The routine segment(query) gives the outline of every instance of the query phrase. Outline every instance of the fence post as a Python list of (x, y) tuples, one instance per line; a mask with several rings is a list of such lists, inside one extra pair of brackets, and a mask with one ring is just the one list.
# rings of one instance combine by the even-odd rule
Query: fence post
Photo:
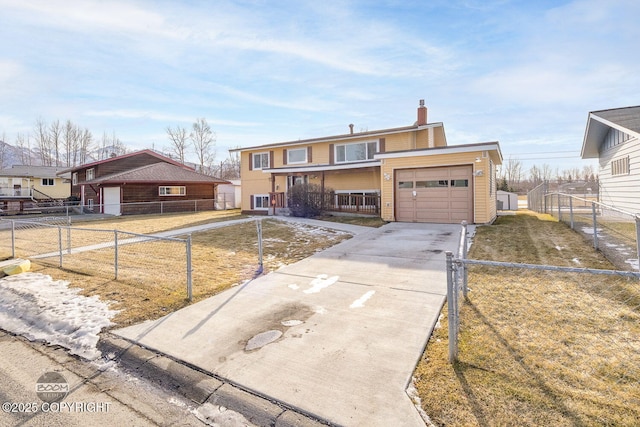
[(597, 229), (596, 208), (595, 202), (592, 202), (592, 212), (593, 228), (594, 244), (594, 248), (598, 250), (598, 242)]
[(58, 237), (59, 257), (59, 267), (62, 268), (63, 266), (63, 254), (62, 235), (62, 231), (61, 226), (58, 226)]
[[(468, 295), (468, 279), (467, 264), (461, 264), (463, 273), (462, 277), (463, 281), (463, 296), (466, 298)], [(468, 249), (467, 232), (467, 225), (466, 221), (463, 221), (464, 227), (463, 233), (464, 238), (463, 243), (463, 249), (462, 260), (466, 259)]]
[(557, 196), (558, 208), (558, 221), (560, 222), (562, 221), (561, 210), (561, 196), (559, 192), (558, 192)]
[(574, 225), (573, 208), (573, 204), (572, 199), (573, 201), (573, 196), (570, 196), (569, 199), (570, 217), (570, 227), (573, 231), (574, 229)]
[(163, 214), (163, 210), (164, 202), (161, 201), (160, 204), (160, 214)]
[(12, 225), (11, 229), (12, 249), (12, 258), (16, 259), (15, 258), (16, 254), (15, 247), (15, 220), (11, 220), (11, 225)]
[(187, 293), (188, 301), (191, 302), (192, 300), (192, 267), (191, 244), (191, 234), (189, 234), (186, 241), (186, 259), (187, 267)]
[(114, 262), (115, 276), (115, 280), (118, 280), (118, 231), (114, 229)]
[(71, 252), (71, 219), (68, 215), (67, 217), (67, 253), (70, 254)]
[(457, 331), (456, 327), (457, 323), (455, 305), (456, 307), (456, 291), (453, 278), (453, 255), (451, 251), (446, 251), (447, 289), (448, 313), (448, 324), (449, 346), (449, 362), (452, 363), (457, 359)]

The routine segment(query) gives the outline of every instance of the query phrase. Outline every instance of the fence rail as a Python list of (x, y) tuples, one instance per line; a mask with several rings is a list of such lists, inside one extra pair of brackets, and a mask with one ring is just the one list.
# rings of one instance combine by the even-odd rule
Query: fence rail
[(226, 210), (235, 208), (235, 198), (233, 194), (223, 193), (218, 195), (215, 199), (203, 199), (172, 201), (142, 202), (133, 202), (117, 204), (87, 204), (83, 205), (73, 202), (68, 202), (60, 204), (30, 202), (31, 206), (23, 208), (22, 210), (13, 210), (1, 213), (5, 214), (41, 214), (52, 214), (70, 216), (74, 215), (93, 214), (133, 215), (140, 214), (166, 214), (171, 213), (196, 212), (214, 210)]
[(12, 257), (37, 259), (41, 264), (70, 269), (93, 275), (140, 284), (154, 280), (149, 277), (159, 269), (166, 270), (172, 286), (181, 282), (186, 289), (185, 296), (190, 301), (192, 296), (191, 236), (184, 239), (140, 234), (122, 231), (71, 227), (68, 217), (62, 218), (50, 217), (45, 220), (4, 220), (11, 225), (0, 228), (0, 252), (10, 253)]
[(528, 193), (528, 205), (530, 209), (540, 213), (550, 214), (561, 222), (566, 223), (571, 228), (593, 242), (593, 247), (602, 252), (617, 269), (626, 270), (640, 270), (639, 264), (640, 254), (640, 218), (638, 214), (626, 211), (594, 200), (560, 192), (548, 192), (544, 184)]
[[(503, 346), (522, 363), (528, 363), (532, 372), (538, 369), (551, 369), (562, 374), (565, 385), (573, 390), (592, 393), (606, 399), (622, 399), (640, 386), (640, 284), (640, 272), (528, 264), (468, 259), (466, 252), (466, 224), (462, 224), (459, 250), (446, 253), (449, 348), (449, 359), (452, 364), (464, 357), (464, 349), (474, 347), (474, 339), (483, 339), (481, 335), (488, 334), (498, 337), (498, 345)], [(464, 334), (464, 346), (460, 347), (461, 334)]]

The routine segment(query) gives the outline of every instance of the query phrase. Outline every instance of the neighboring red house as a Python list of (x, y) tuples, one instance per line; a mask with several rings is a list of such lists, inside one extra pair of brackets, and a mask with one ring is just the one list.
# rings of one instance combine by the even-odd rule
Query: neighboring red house
[[(75, 167), (62, 172), (71, 172), (72, 182), (71, 195), (79, 198), (82, 206), (86, 209), (114, 215), (193, 210), (195, 204), (197, 210), (208, 210), (215, 209), (216, 187), (220, 184), (226, 184), (226, 181), (199, 173), (192, 168), (150, 150), (143, 150)], [(145, 202), (164, 202), (150, 204)]]

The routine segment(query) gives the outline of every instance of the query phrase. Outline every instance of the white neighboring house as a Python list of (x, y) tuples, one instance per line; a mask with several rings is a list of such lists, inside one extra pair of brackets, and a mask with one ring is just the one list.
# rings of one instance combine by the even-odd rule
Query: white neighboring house
[(600, 196), (601, 203), (614, 206), (620, 209), (640, 214), (640, 106), (594, 111), (589, 113), (581, 154), (582, 159), (598, 159), (599, 164)]

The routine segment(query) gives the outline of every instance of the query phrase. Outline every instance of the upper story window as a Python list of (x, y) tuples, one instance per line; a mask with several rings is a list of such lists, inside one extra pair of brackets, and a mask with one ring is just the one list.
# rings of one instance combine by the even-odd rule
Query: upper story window
[(86, 170), (86, 181), (89, 181), (94, 179), (95, 177), (95, 169), (93, 168), (91, 168)]
[(72, 185), (77, 185), (78, 183), (78, 173), (76, 172), (75, 171), (72, 175)]
[(377, 142), (363, 142), (361, 143), (354, 143), (335, 146), (335, 158), (338, 163), (362, 161), (372, 159), (377, 149)]
[(265, 169), (269, 168), (270, 163), (269, 154), (268, 152), (264, 153), (256, 153), (252, 154), (252, 165), (254, 170), (257, 169)]
[(302, 163), (307, 163), (307, 152), (308, 152), (307, 148), (300, 148), (296, 149), (288, 149), (286, 155), (287, 153), (287, 164)]
[(616, 146), (625, 142), (631, 138), (631, 136), (617, 129), (610, 128), (605, 138), (603, 145), (603, 149), (607, 149), (612, 148)]
[(54, 179), (50, 178), (43, 178), (42, 181), (42, 186), (54, 186)]
[(159, 195), (162, 196), (185, 196), (186, 194), (186, 187), (184, 186), (160, 186), (159, 189)]

